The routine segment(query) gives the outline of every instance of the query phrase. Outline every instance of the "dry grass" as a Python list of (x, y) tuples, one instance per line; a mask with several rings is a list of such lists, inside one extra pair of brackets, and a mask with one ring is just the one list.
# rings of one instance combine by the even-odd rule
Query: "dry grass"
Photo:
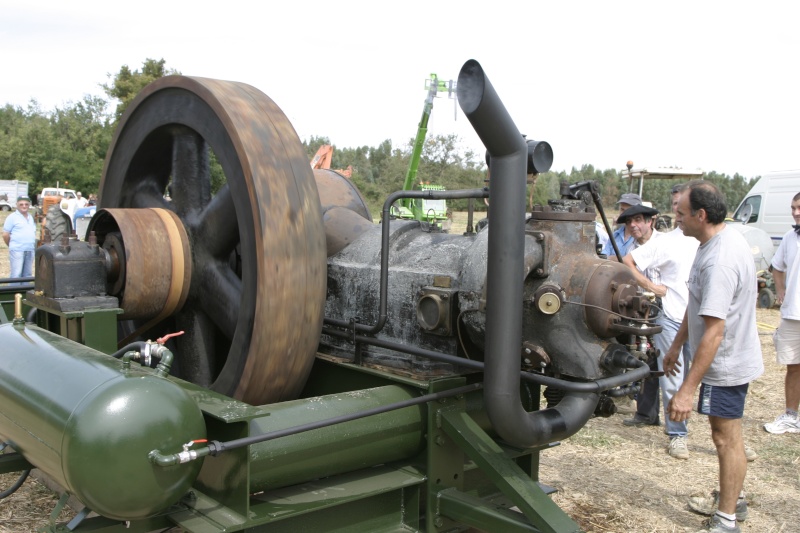
[[(576, 435), (541, 455), (541, 481), (560, 489), (552, 498), (588, 533), (654, 533), (695, 532), (699, 527), (703, 518), (689, 511), (685, 502), (689, 495), (709, 492), (717, 486), (717, 461), (706, 418), (696, 414), (691, 418), (689, 442), (691, 457), (686, 462), (673, 459), (666, 454), (667, 438), (660, 427), (630, 428), (622, 425), (622, 414), (608, 418), (593, 419)], [(761, 337), (766, 372), (751, 386), (743, 422), (746, 442), (759, 453), (759, 459), (749, 464), (745, 487), (750, 503), (750, 516), (742, 531), (758, 533), (791, 533), (800, 529), (800, 435), (769, 435), (761, 426), (781, 412), (784, 402), (783, 388), (784, 367), (776, 364), (770, 329), (764, 328)], [(0, 502), (0, 533), (27, 533), (45, 525), (58, 499), (55, 495), (35, 481), (29, 479), (17, 493)], [(775, 327), (779, 321), (779, 311), (758, 309), (758, 322)], [(466, 213), (456, 213), (452, 233), (464, 232)], [(0, 278), (8, 273), (7, 254), (0, 243)], [(0, 491), (10, 486), (18, 477), (14, 474), (0, 475)], [(58, 520), (69, 520), (68, 513), (62, 513)], [(476, 213), (475, 222), (484, 215)]]

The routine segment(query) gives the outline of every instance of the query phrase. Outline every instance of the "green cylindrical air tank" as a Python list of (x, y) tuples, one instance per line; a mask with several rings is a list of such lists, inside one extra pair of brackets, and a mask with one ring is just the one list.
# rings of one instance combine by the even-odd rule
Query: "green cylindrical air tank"
[[(422, 451), (425, 443), (426, 419), (426, 405), (416, 405), (264, 442), (250, 446), (250, 492), (262, 491), (412, 457)], [(420, 395), (419, 390), (397, 385), (379, 387), (281, 403), (264, 407), (271, 416), (251, 420), (250, 436), (258, 435), (364, 411), (412, 399)]]
[(154, 466), (148, 459), (148, 453), (155, 449), (179, 453), (186, 442), (206, 438), (206, 429), (201, 411), (186, 391), (177, 384), (136, 365), (126, 370), (121, 361), (34, 326), (3, 324), (0, 328), (0, 438), (8, 442), (30, 462), (67, 489), (91, 510), (112, 519), (131, 520), (151, 516), (175, 503), (191, 486), (198, 474), (203, 461), (194, 461), (165, 468)]

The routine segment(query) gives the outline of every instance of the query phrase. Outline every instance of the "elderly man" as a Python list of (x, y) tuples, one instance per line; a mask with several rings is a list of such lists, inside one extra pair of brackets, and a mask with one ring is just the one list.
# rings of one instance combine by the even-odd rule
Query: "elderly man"
[[(623, 260), (630, 268), (639, 285), (661, 298), (662, 309), (657, 321), (663, 330), (653, 338), (659, 353), (657, 362), (659, 370), (663, 370), (663, 359), (676, 335), (686, 311), (688, 296), (687, 282), (698, 245), (697, 239), (685, 236), (678, 228), (656, 239), (652, 239), (646, 244), (631, 251)], [(688, 459), (689, 455), (686, 439), (688, 432), (686, 421), (676, 422), (669, 420), (666, 411), (667, 405), (683, 381), (683, 372), (691, 360), (691, 348), (686, 342), (682, 347), (682, 364), (675, 375), (666, 374), (656, 379), (648, 379), (637, 399), (637, 411), (632, 419), (624, 420), (624, 424), (637, 427), (649, 424), (657, 424), (660, 409), (658, 391), (660, 386), (665, 413), (665, 431), (669, 437), (668, 454), (676, 459)], [(673, 191), (673, 214), (676, 207), (681, 188)], [(659, 277), (641, 275), (639, 268), (646, 273), (657, 272)]]
[(3, 228), (3, 240), (9, 248), (10, 278), (31, 277), (33, 265), (36, 237), (36, 225), (33, 215), (29, 213), (31, 203), (27, 196), (20, 196), (17, 200), (16, 206), (17, 210), (6, 218)]
[[(622, 256), (626, 255), (628, 251), (636, 241), (625, 224), (621, 224), (613, 233), (606, 244), (602, 247), (601, 253), (609, 257), (617, 255), (611, 241), (616, 242), (619, 251)], [(642, 205), (642, 199), (638, 194), (632, 193), (623, 193), (617, 203), (621, 214), (632, 206)]]
[(717, 512), (706, 522), (704, 531), (716, 533), (741, 533), (736, 521), (747, 515), (742, 490), (747, 468), (744, 442), (742, 436), (742, 417), (749, 383), (761, 375), (764, 369), (757, 329), (754, 303), (756, 298), (755, 267), (749, 245), (741, 234), (727, 227), (724, 221), (727, 213), (725, 198), (716, 186), (706, 180), (691, 181), (678, 202), (676, 221), (685, 234), (698, 240), (699, 245), (687, 283), (689, 297), (687, 309), (680, 327), (663, 361), (665, 372), (677, 376), (683, 346), (688, 339), (693, 355), (693, 360), (678, 391), (673, 396), (668, 405), (669, 419), (675, 422), (686, 422), (691, 415), (694, 396), (699, 387), (698, 413), (708, 416), (712, 439), (717, 451), (719, 466), (719, 496)]

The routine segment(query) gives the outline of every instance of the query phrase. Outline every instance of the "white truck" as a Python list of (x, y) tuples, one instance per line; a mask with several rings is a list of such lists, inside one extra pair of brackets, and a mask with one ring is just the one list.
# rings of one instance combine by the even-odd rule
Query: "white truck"
[(16, 180), (0, 180), (0, 210), (5, 211), (10, 211), (16, 209), (16, 201), (19, 196), (28, 196), (28, 182)]
[(789, 170), (785, 171), (765, 173), (754, 185), (736, 209), (733, 219), (749, 226), (764, 230), (770, 237), (775, 250), (779, 245), (783, 236), (791, 227), (794, 223), (790, 207), (793, 197), (800, 192), (800, 170)]

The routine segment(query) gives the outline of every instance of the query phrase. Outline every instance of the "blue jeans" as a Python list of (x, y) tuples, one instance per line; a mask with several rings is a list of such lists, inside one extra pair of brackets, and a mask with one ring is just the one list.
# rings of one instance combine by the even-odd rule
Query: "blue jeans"
[(27, 251), (9, 250), (10, 270), (10, 278), (32, 277), (33, 273), (33, 269), (34, 251)]
[[(637, 415), (651, 422), (657, 421), (661, 410), (659, 404), (658, 389), (661, 389), (661, 400), (664, 410), (665, 428), (670, 437), (681, 436), (686, 436), (688, 431), (686, 422), (674, 422), (670, 420), (667, 410), (669, 402), (683, 383), (684, 376), (693, 357), (688, 341), (684, 345), (682, 351), (681, 366), (676, 368), (677, 376), (664, 375), (656, 379), (646, 379), (642, 391), (637, 398)], [(680, 324), (662, 315), (656, 322), (662, 327), (662, 332), (654, 336), (655, 347), (659, 350), (659, 356), (657, 362), (658, 370), (663, 370), (663, 359), (678, 331)]]

